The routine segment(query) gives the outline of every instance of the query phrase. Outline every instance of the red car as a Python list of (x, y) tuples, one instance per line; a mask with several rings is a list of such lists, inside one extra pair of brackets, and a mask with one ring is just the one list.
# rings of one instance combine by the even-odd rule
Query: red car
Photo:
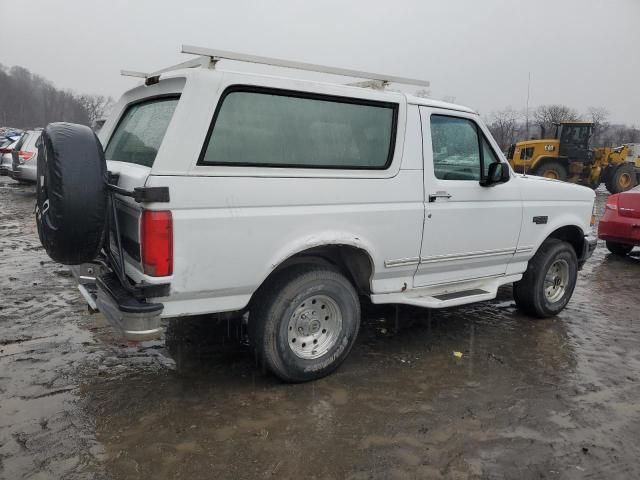
[(604, 214), (600, 221), (598, 231), (598, 237), (606, 241), (606, 245), (610, 252), (620, 255), (627, 255), (636, 246), (640, 246), (640, 186), (623, 193), (611, 195), (608, 197)]

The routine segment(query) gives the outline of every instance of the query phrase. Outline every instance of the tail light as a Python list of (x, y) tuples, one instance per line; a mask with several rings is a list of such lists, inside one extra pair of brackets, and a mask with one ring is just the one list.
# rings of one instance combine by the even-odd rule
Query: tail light
[(29, 160), (34, 156), (34, 152), (26, 151), (19, 151), (18, 154), (19, 158), (24, 162), (28, 161)]
[(0, 148), (0, 154), (6, 154), (11, 153), (13, 149), (11, 148)]
[(605, 208), (610, 210), (617, 211), (618, 207), (618, 194), (608, 196)]
[(158, 277), (171, 275), (173, 272), (173, 228), (172, 215), (170, 211), (158, 211), (144, 210), (142, 214), (141, 225), (141, 253), (142, 265), (144, 273), (148, 275)]

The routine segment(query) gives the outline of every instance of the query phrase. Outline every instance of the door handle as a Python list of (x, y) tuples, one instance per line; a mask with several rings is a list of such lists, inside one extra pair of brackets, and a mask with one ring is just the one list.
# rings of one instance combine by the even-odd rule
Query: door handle
[(438, 191), (434, 193), (429, 195), (429, 202), (435, 202), (436, 199), (441, 198), (445, 198), (449, 199), (453, 196), (447, 192), (443, 191)]

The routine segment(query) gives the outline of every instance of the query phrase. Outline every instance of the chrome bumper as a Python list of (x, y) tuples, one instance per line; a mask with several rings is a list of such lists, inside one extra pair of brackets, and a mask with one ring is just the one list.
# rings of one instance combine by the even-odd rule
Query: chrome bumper
[(597, 237), (591, 235), (587, 235), (584, 239), (584, 243), (582, 251), (582, 254), (578, 260), (579, 268), (581, 268), (587, 260), (591, 257), (597, 246)]
[(101, 312), (110, 323), (125, 340), (138, 341), (156, 339), (162, 336), (163, 330), (161, 319), (163, 305), (159, 303), (149, 303), (136, 297), (124, 288), (113, 274), (106, 272), (103, 267), (93, 264), (85, 264), (69, 267), (77, 281), (80, 292), (91, 309)]

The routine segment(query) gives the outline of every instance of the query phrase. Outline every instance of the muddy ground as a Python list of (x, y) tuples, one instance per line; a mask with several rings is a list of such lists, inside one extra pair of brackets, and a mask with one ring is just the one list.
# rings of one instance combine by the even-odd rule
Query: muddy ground
[[(259, 370), (250, 351), (234, 338), (234, 326), (202, 318), (169, 323), (164, 342), (126, 345), (114, 338), (100, 315), (89, 315), (66, 269), (47, 258), (38, 241), (33, 218), (34, 190), (3, 177), (0, 185), (0, 477), (7, 479), (95, 479), (172, 478), (197, 479), (304, 478), (315, 479), (492, 478), (518, 479), (561, 478), (640, 478), (640, 255), (624, 259), (612, 257), (601, 244), (584, 269), (572, 301), (558, 318), (534, 321), (515, 310), (508, 287), (491, 303), (434, 312), (403, 308), (396, 323), (395, 308), (367, 308), (361, 335), (348, 361), (331, 377), (303, 385), (285, 385)], [(601, 210), (607, 192), (597, 194)]]

